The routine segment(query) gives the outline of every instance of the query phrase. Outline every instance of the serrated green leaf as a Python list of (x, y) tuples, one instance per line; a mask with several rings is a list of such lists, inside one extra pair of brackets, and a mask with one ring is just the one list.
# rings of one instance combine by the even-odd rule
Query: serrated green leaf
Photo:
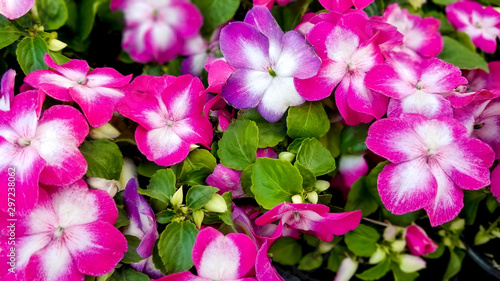
[(174, 216), (175, 216), (175, 212), (171, 210), (167, 209), (167, 210), (160, 211), (160, 212), (156, 214), (156, 221), (161, 224), (165, 224), (169, 223)]
[(371, 256), (375, 252), (377, 248), (376, 243), (380, 239), (380, 235), (377, 230), (371, 227), (361, 224), (355, 229), (345, 234), (345, 242), (349, 250), (358, 256), (367, 257)]
[(163, 262), (168, 273), (174, 273), (188, 270), (193, 266), (192, 257), (192, 250), (198, 231), (193, 223), (189, 222), (171, 222), (162, 233), (159, 240), (158, 245), (159, 254)]
[(206, 149), (197, 149), (190, 152), (188, 156), (180, 163), (176, 165), (172, 168), (177, 175), (178, 180), (180, 184), (199, 185), (205, 184), (206, 179), (213, 171), (217, 165), (215, 157)]
[(249, 165), (253, 164), (256, 159), (256, 152), (259, 144), (258, 135), (258, 128), (255, 122), (248, 120), (234, 120), (227, 128), (222, 138), (219, 142), (219, 147), (218, 154), (221, 163), (226, 167), (242, 171)]
[(326, 134), (330, 128), (330, 121), (321, 102), (317, 101), (315, 102), (307, 102), (299, 106), (290, 107), (286, 120), (287, 122), (287, 134), (292, 138), (319, 138)]
[(104, 178), (110, 180), (118, 180), (122, 169), (123, 161), (123, 156), (120, 150), (116, 144), (105, 139), (101, 139), (99, 140), (85, 141), (80, 147), (80, 151), (85, 158), (88, 164), (87, 177), (95, 177)]
[(447, 36), (443, 36), (444, 44), (442, 52), (437, 57), (462, 69), (474, 69), (479, 68), (489, 72), (488, 65), (485, 59), (481, 56), (475, 52), (470, 50), (466, 47), (454, 39)]
[(258, 128), (259, 132), (259, 143), (258, 147), (260, 148), (273, 147), (277, 145), (286, 138), (286, 126), (285, 122), (283, 118), (277, 122), (271, 123), (266, 120), (260, 115), (256, 109), (247, 110), (241, 111), (239, 115), (242, 119), (246, 119), (251, 120), (255, 122)]
[(235, 14), (240, 4), (240, 0), (193, 0), (192, 2), (198, 7), (203, 16), (203, 25), (201, 29), (201, 32), (206, 35), (211, 34), (216, 27), (230, 20)]
[(316, 176), (320, 176), (329, 173), (335, 169), (335, 160), (327, 149), (316, 139), (311, 138), (303, 141), (296, 156), (297, 161), (313, 172)]
[(34, 71), (39, 70), (44, 70), (48, 68), (44, 61), (44, 56), (48, 51), (48, 47), (46, 42), (41, 38), (37, 36), (35, 37), (31, 37), (27, 36), (18, 45), (16, 50), (16, 54), (18, 62), (21, 68), (26, 75)]
[(296, 194), (300, 193), (302, 190), (302, 178), (297, 168), (291, 165), (291, 163), (283, 160), (266, 158), (259, 158), (254, 165), (252, 177), (252, 185), (251, 189), (257, 202), (266, 209), (270, 209), (279, 204), (285, 202), (291, 202), (291, 197)]
[(57, 29), (64, 25), (68, 17), (68, 11), (64, 0), (37, 0), (36, 5), (40, 21), (43, 26), (44, 26), (45, 30), (52, 30)]
[(271, 247), (268, 252), (272, 254), (272, 258), (274, 262), (277, 262), (283, 265), (294, 265), (298, 263), (302, 256), (302, 247), (298, 241), (292, 238), (288, 237), (284, 237), (275, 241)]
[(356, 278), (357, 277), (363, 280), (377, 280), (381, 278), (387, 274), (391, 269), (391, 259), (387, 258), (382, 261), (376, 265), (366, 270), (359, 274), (356, 274)]
[(5, 47), (15, 42), (23, 33), (23, 32), (19, 30), (7, 19), (2, 15), (0, 15), (0, 49)]
[(125, 235), (125, 237), (127, 241), (127, 251), (121, 261), (121, 262), (126, 263), (133, 263), (141, 261), (143, 259), (137, 252), (137, 248), (139, 245), (141, 241), (138, 237), (130, 235)]
[(310, 190), (312, 191), (315, 186), (316, 182), (316, 178), (313, 172), (300, 163), (295, 161), (294, 166), (299, 170), (301, 177), (302, 175), (303, 181), (302, 186), (304, 190)]
[(170, 169), (161, 169), (156, 172), (151, 178), (147, 189), (139, 189), (139, 193), (159, 200), (168, 206), (170, 203), (170, 199), (176, 191), (175, 185), (176, 181), (174, 172)]
[(301, 146), (303, 141), (307, 139), (308, 138), (299, 138), (297, 139), (296, 139), (288, 146), (287, 151), (292, 153), (297, 154), (297, 153)]
[(199, 185), (198, 186), (194, 186), (189, 189), (186, 196), (186, 200), (187, 206), (194, 210), (202, 208), (207, 202), (211, 200), (213, 196), (218, 190), (219, 189), (211, 186), (207, 186)]
[(322, 265), (323, 261), (323, 260), (322, 256), (313, 252), (307, 254), (300, 259), (298, 269), (301, 270), (308, 271), (313, 270), (318, 268)]

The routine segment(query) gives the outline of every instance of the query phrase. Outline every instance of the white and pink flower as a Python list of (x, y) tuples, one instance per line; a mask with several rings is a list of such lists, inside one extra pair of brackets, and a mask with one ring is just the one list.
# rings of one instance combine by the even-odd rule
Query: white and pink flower
[(21, 17), (29, 11), (35, 3), (35, 0), (0, 0), (0, 14), (11, 20)]
[(454, 219), (464, 206), (463, 199), (463, 190), (477, 190), (490, 184), (490, 174), (489, 169), (494, 160), (494, 153), (490, 147), (481, 141), (470, 137), (466, 128), (455, 119), (445, 117), (430, 119), (418, 114), (404, 114), (397, 118), (391, 118), (379, 120), (370, 127), (366, 141), (367, 147), (375, 153), (388, 159), (391, 163), (387, 164), (379, 175), (377, 186), (382, 201), (387, 209), (395, 214), (402, 214), (422, 209), (426, 210), (432, 226), (436, 226)]

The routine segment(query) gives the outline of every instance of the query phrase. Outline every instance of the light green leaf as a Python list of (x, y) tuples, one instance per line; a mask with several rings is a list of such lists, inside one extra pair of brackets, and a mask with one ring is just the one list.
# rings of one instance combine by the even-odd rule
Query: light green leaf
[(479, 68), (489, 72), (488, 65), (486, 61), (483, 57), (479, 55), (475, 52), (470, 50), (466, 47), (454, 39), (443, 35), (444, 44), (442, 52), (437, 57), (462, 69), (474, 69)]
[(164, 210), (156, 214), (156, 221), (161, 224), (165, 224), (169, 223), (174, 216), (175, 216), (175, 212), (171, 210), (167, 209), (168, 210)]
[(39, 18), (42, 25), (44, 26), (45, 30), (52, 30), (57, 29), (64, 25), (68, 17), (68, 10), (66, 4), (64, 0), (37, 0), (36, 5), (38, 12)]
[(88, 164), (87, 177), (95, 177), (104, 178), (110, 180), (117, 180), (119, 179), (123, 163), (123, 157), (121, 152), (116, 144), (106, 139), (99, 139), (101, 140), (85, 141), (80, 147), (80, 151), (85, 158)]
[(247, 195), (253, 198), (255, 197), (252, 191), (251, 192), (252, 181), (251, 176), (252, 178), (253, 169), (253, 165), (254, 164), (250, 165), (242, 171), (240, 179), (240, 181), (242, 188), (246, 195)]
[(272, 258), (274, 262), (277, 262), (283, 265), (294, 265), (298, 263), (302, 256), (302, 247), (299, 242), (295, 239), (288, 237), (278, 238), (272, 245), (268, 252), (272, 254)]
[(393, 272), (394, 280), (397, 281), (412, 281), (418, 278), (419, 276), (420, 275), (416, 272), (408, 273), (402, 271), (397, 263), (393, 262), (392, 264), (391, 262), (391, 268)]
[(382, 261), (376, 265), (366, 270), (359, 274), (356, 274), (356, 278), (357, 277), (363, 280), (378, 280), (384, 276), (390, 271), (391, 267), (391, 259), (387, 258)]
[(254, 163), (256, 159), (256, 153), (259, 141), (258, 138), (258, 128), (255, 122), (248, 120), (234, 120), (228, 127), (219, 143), (218, 155), (221, 163), (226, 167), (242, 171), (244, 169), (249, 165)]
[(189, 222), (172, 222), (165, 229), (160, 236), (158, 246), (159, 254), (163, 262), (168, 273), (174, 273), (188, 270), (193, 266), (192, 257), (192, 250), (198, 231), (193, 223)]
[(303, 141), (296, 156), (297, 161), (313, 172), (316, 176), (320, 176), (329, 173), (335, 169), (335, 160), (327, 149), (316, 139), (311, 138)]
[(273, 147), (277, 145), (286, 138), (286, 126), (285, 122), (283, 118), (277, 122), (271, 123), (266, 120), (260, 115), (256, 109), (251, 109), (249, 110), (240, 111), (239, 115), (242, 119), (246, 119), (254, 121), (258, 127), (259, 131), (259, 143), (258, 147), (260, 148)]
[(371, 256), (375, 252), (377, 248), (376, 243), (380, 239), (380, 235), (377, 230), (371, 227), (361, 224), (355, 229), (345, 234), (345, 242), (349, 250), (358, 256), (367, 257)]
[(0, 49), (5, 47), (15, 42), (15, 41), (24, 33), (19, 30), (6, 18), (2, 15), (0, 15)]
[(326, 134), (330, 128), (330, 121), (321, 102), (317, 101), (315, 102), (307, 102), (299, 106), (290, 107), (286, 121), (287, 121), (287, 134), (292, 138), (319, 138)]
[(332, 123), (330, 129), (326, 135), (325, 135), (319, 139), (322, 144), (328, 149), (334, 158), (338, 157), (340, 154), (340, 138), (341, 132), (344, 126), (340, 123)]
[(303, 179), (303, 181), (302, 185), (304, 190), (312, 191), (315, 186), (316, 182), (316, 178), (313, 172), (300, 163), (295, 161), (294, 165), (299, 171)]
[(194, 210), (202, 208), (213, 196), (218, 190), (219, 189), (211, 186), (207, 186), (199, 185), (198, 186), (194, 186), (189, 189), (186, 196), (186, 200), (187, 206)]
[(311, 252), (300, 258), (298, 269), (301, 270), (308, 271), (313, 270), (318, 268), (322, 265), (323, 261), (322, 255)]
[(80, 7), (80, 25), (79, 40), (83, 41), (88, 38), (93, 28), (95, 17), (100, 6), (107, 2), (104, 0), (82, 0)]
[(178, 180), (180, 184), (199, 185), (205, 184), (206, 178), (212, 173), (215, 168), (217, 163), (215, 158), (208, 150), (204, 149), (197, 149), (192, 151), (191, 151), (184, 161), (174, 166), (173, 168), (177, 175)]
[(170, 169), (161, 169), (156, 172), (151, 178), (147, 189), (139, 189), (139, 193), (159, 200), (167, 205), (171, 204), (170, 203), (170, 199), (176, 191), (175, 185), (176, 181), (174, 172)]
[(25, 37), (18, 45), (16, 50), (16, 54), (18, 62), (21, 68), (26, 75), (34, 71), (48, 69), (48, 68), (44, 61), (44, 56), (48, 51), (48, 47), (46, 42), (42, 38), (38, 37)]
[(291, 163), (283, 160), (266, 158), (259, 158), (254, 165), (253, 169), (251, 190), (255, 196), (256, 201), (262, 206), (267, 209), (270, 209), (279, 204), (285, 202), (291, 202), (291, 197), (294, 195), (299, 193), (303, 190), (302, 185), (302, 178), (297, 168), (291, 165)]

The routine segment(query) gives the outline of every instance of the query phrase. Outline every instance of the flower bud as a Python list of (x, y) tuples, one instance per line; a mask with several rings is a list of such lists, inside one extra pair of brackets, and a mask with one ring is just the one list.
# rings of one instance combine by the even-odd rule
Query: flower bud
[(330, 182), (323, 180), (317, 180), (315, 187), (318, 192), (321, 192), (327, 190), (330, 186)]
[(138, 176), (136, 167), (132, 159), (131, 159), (127, 157), (123, 159), (123, 163), (119, 181), (119, 191), (124, 190), (125, 187), (128, 182), (131, 178), (137, 178), (137, 175)]
[(113, 139), (119, 136), (120, 132), (113, 126), (109, 123), (107, 123), (99, 127), (93, 128), (91, 129), (89, 134), (91, 138), (96, 139)]
[(391, 224), (390, 224), (384, 229), (383, 236), (384, 240), (389, 241), (393, 241), (397, 238), (396, 237), (400, 231), (401, 230), (400, 227), (395, 226)]
[(423, 255), (434, 252), (437, 248), (437, 244), (432, 240), (430, 239), (422, 228), (416, 225), (411, 225), (406, 228), (405, 233), (405, 240), (409, 250), (412, 255), (420, 256)]
[(181, 186), (174, 194), (171, 199), (171, 202), (174, 207), (176, 207), (182, 204), (183, 200), (183, 187)]
[(426, 266), (426, 261), (421, 258), (420, 257), (408, 254), (404, 254), (400, 256), (400, 265), (399, 263), (400, 268), (403, 272), (410, 273), (418, 271), (425, 268)]
[(223, 197), (220, 195), (216, 193), (217, 194), (214, 194), (210, 201), (206, 203), (204, 207), (207, 211), (219, 213), (223, 213), (227, 211), (227, 205)]
[(335, 245), (334, 243), (329, 242), (325, 242), (320, 240), (318, 247), (318, 251), (320, 254), (324, 254), (330, 252), (331, 250)]
[(204, 218), (204, 214), (203, 210), (195, 210), (192, 215), (193, 217), (193, 219), (198, 229), (200, 229), (202, 223)]
[(458, 219), (454, 221), (450, 224), (450, 230), (459, 231), (464, 229), (465, 227), (465, 220), (463, 219)]
[(190, 147), (190, 152), (200, 147), (198, 146), (200, 145), (193, 144), (191, 144)]
[(310, 202), (314, 204), (316, 204), (318, 201), (318, 195), (316, 191), (312, 191), (312, 192), (307, 193), (307, 197), (309, 201)]
[(298, 204), (303, 203), (303, 199), (302, 196), (303, 195), (297, 194), (293, 196), (292, 197), (291, 199), (293, 203)]
[(290, 152), (288, 152), (284, 151), (286, 152), (281, 152), (278, 157), (281, 160), (286, 160), (284, 161), (292, 162), (294, 160), (295, 156), (295, 154)]
[(102, 178), (94, 177), (90, 177), (86, 179), (88, 185), (92, 188), (101, 190), (105, 191), (112, 197), (114, 197), (119, 190), (119, 182), (115, 180), (109, 180)]
[(394, 252), (398, 253), (403, 252), (406, 246), (406, 242), (403, 240), (396, 240), (391, 243), (391, 250)]
[(67, 44), (59, 40), (54, 38), (55, 39), (49, 39), (48, 44), (48, 49), (55, 52), (59, 51), (63, 49), (67, 46)]
[(354, 260), (349, 257), (346, 257), (342, 262), (339, 268), (335, 277), (334, 281), (347, 281), (351, 279), (351, 278), (355, 273), (358, 267), (358, 262)]
[(386, 253), (381, 247), (377, 247), (377, 250), (371, 255), (369, 260), (368, 263), (371, 264), (377, 264), (383, 260), (384, 260), (387, 254)]

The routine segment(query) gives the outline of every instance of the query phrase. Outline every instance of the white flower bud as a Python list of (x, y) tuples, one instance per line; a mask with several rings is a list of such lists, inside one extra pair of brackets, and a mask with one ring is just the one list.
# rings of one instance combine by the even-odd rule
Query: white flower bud
[(294, 160), (295, 156), (295, 154), (290, 152), (281, 152), (278, 157), (280, 160), (284, 160), (290, 162), (292, 162)]
[(458, 219), (454, 221), (453, 221), (450, 226), (450, 230), (463, 230), (465, 227), (465, 220), (463, 219)]
[(181, 186), (174, 194), (170, 200), (173, 206), (176, 207), (182, 204), (183, 200), (183, 187)]
[(191, 144), (190, 147), (190, 152), (200, 147), (200, 146), (195, 144)]
[(208, 211), (213, 212), (219, 213), (223, 213), (227, 211), (227, 205), (223, 197), (220, 195), (216, 193), (217, 194), (214, 194), (211, 200), (205, 204), (204, 208)]
[(401, 229), (398, 227), (391, 224), (390, 224), (384, 229), (383, 236), (384, 240), (389, 241), (393, 241), (395, 240), (397, 235), (400, 231)]
[(400, 268), (403, 272), (410, 273), (418, 271), (425, 268), (426, 266), (426, 262), (420, 257), (408, 254), (404, 254), (400, 256), (400, 265), (399, 263)]
[(67, 44), (57, 39), (49, 39), (48, 44), (48, 49), (55, 52), (59, 51), (63, 49), (67, 46)]
[(119, 180), (119, 191), (124, 190), (126, 186), (126, 185), (131, 178), (137, 178), (138, 176), (136, 167), (132, 159), (125, 157), (127, 158), (123, 158), (123, 163), (121, 172)]
[(316, 190), (319, 192), (325, 191), (326, 190), (330, 187), (330, 183), (328, 181), (322, 180), (317, 180), (316, 184), (315, 185)]
[(292, 202), (296, 204), (303, 203), (303, 199), (302, 196), (303, 195), (297, 194), (293, 196), (292, 195), (291, 201), (292, 199)]
[(203, 210), (195, 210), (192, 215), (193, 217), (193, 219), (198, 229), (200, 229), (202, 223), (204, 218), (204, 214)]
[(378, 247), (377, 246), (377, 250), (371, 255), (369, 260), (368, 263), (371, 264), (377, 264), (383, 260), (384, 260), (387, 254), (386, 253), (382, 248)]
[(105, 191), (112, 197), (114, 197), (119, 190), (119, 182), (115, 180), (109, 180), (102, 178), (94, 177), (90, 177), (86, 179), (88, 185), (92, 188), (101, 190)]
[(399, 253), (405, 250), (406, 244), (405, 240), (396, 240), (391, 243), (391, 249), (394, 253), (395, 252)]
[(100, 127), (92, 128), (91, 129), (89, 134), (91, 138), (96, 139), (113, 139), (117, 137), (121, 134), (116, 128), (109, 123), (106, 123)]
[(349, 257), (346, 257), (342, 262), (339, 268), (335, 277), (334, 281), (348, 281), (355, 273), (358, 267), (358, 262), (354, 260)]
[(314, 204), (316, 204), (318, 201), (318, 195), (316, 191), (312, 191), (312, 192), (307, 193), (307, 197), (309, 201), (310, 202)]
[(320, 241), (318, 247), (318, 251), (321, 255), (322, 254), (332, 251), (331, 250), (335, 245), (334, 243), (328, 242)]

